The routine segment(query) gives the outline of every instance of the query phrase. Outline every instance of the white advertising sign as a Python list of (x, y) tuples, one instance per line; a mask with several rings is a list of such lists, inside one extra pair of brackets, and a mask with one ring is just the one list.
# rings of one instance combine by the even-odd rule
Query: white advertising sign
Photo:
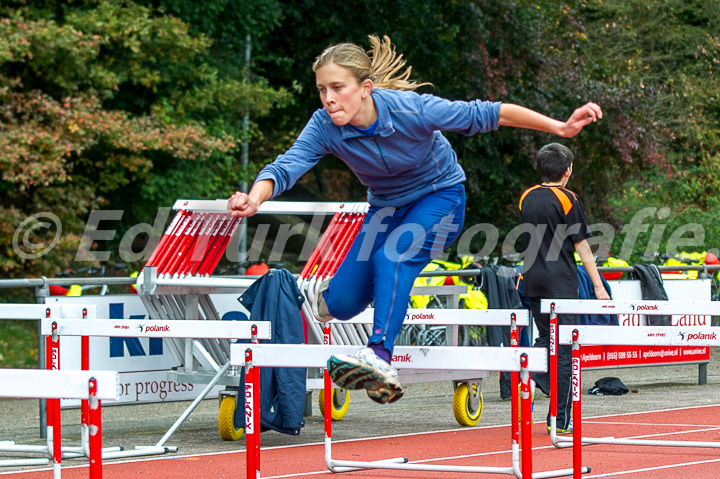
[[(709, 301), (711, 297), (711, 279), (699, 279), (697, 280), (665, 280), (663, 285), (669, 300), (686, 301)], [(631, 280), (627, 281), (608, 281), (612, 290), (613, 300), (642, 300), (640, 281)], [(704, 315), (672, 315), (672, 326), (710, 326), (712, 317)], [(645, 315), (636, 315), (620, 314), (618, 317), (620, 326), (647, 326)]]
[[(111, 337), (89, 337), (89, 369), (118, 371), (120, 380), (120, 392), (118, 401), (108, 401), (108, 404), (146, 403), (195, 399), (205, 385), (201, 383), (179, 383), (168, 379), (168, 372), (178, 365), (161, 338)], [(141, 320), (148, 319), (148, 313), (138, 295), (107, 295), (101, 296), (57, 297), (53, 296), (46, 299), (46, 304), (60, 304), (97, 305), (97, 318), (110, 319)], [(60, 369), (81, 370), (81, 338), (76, 336), (65, 336), (60, 339)], [(243, 319), (248, 317), (249, 313), (237, 300), (239, 294), (210, 295), (221, 319)], [(209, 397), (215, 396), (224, 386), (218, 386), (210, 392)], [(64, 401), (63, 406), (74, 406), (78, 402)]]

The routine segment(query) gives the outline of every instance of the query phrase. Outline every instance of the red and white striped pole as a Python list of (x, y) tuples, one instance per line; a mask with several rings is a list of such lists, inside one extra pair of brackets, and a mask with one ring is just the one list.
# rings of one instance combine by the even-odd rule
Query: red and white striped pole
[[(89, 336), (81, 336), (81, 370), (89, 370)], [(82, 440), (86, 440), (86, 433), (88, 429), (89, 420), (88, 413), (88, 399), (81, 399), (81, 430)], [(87, 319), (87, 309), (83, 307), (82, 314), (83, 319)]]
[[(60, 399), (47, 399), (46, 405), (47, 423), (47, 432), (48, 438), (51, 438), (53, 462), (53, 476), (57, 479), (61, 478), (61, 465), (62, 461), (61, 440), (61, 422)], [(51, 335), (47, 337), (46, 365), (46, 369), (51, 370), (60, 370), (59, 343), (59, 336), (57, 332), (57, 322), (52, 323)], [(50, 308), (46, 309), (46, 317), (50, 317)]]
[[(326, 445), (332, 437), (332, 383), (326, 367), (324, 370), (324, 421), (326, 441)], [(325, 324), (323, 328), (323, 345), (331, 345), (331, 327), (329, 324)]]
[[(253, 365), (252, 349), (246, 349), (245, 354), (245, 425), (246, 447), (246, 467), (248, 479), (260, 479), (260, 473), (260, 370)], [(259, 342), (257, 338), (257, 325), (251, 325), (251, 342), (255, 344)]]
[(254, 479), (260, 477), (259, 465), (257, 460), (256, 441), (256, 415), (260, 413), (255, 408), (255, 396), (257, 392), (254, 389), (256, 369), (252, 364), (252, 350), (248, 348), (245, 352), (245, 390), (244, 394), (245, 400), (245, 425), (246, 447), (246, 463), (247, 479)]
[(523, 478), (532, 478), (532, 442), (531, 417), (532, 403), (530, 385), (530, 374), (528, 368), (528, 358), (526, 354), (522, 354), (520, 360), (521, 371), (520, 369), (521, 395), (522, 427), (521, 439), (522, 441), (522, 461), (521, 465)]
[(101, 403), (97, 396), (97, 381), (93, 376), (89, 381), (89, 397), (88, 401), (89, 417), (89, 470), (91, 479), (102, 479), (102, 438), (101, 415)]
[(581, 362), (579, 341), (578, 340), (579, 334), (578, 330), (573, 330), (572, 335), (572, 390), (573, 412), (573, 479), (581, 479), (583, 471), (582, 462), (582, 442), (581, 419), (582, 415), (581, 408), (582, 385), (581, 378)]
[[(520, 444), (520, 430), (519, 421), (517, 421), (519, 406), (519, 397), (518, 393), (519, 389), (519, 374), (515, 371), (511, 371), (511, 424), (512, 444)], [(519, 343), (517, 326), (516, 321), (516, 313), (511, 313), (510, 340), (510, 347), (518, 347)]]
[(551, 303), (551, 308), (549, 324), (549, 343), (550, 365), (550, 385), (551, 389), (550, 402), (550, 413), (551, 425), (556, 427), (557, 409), (557, 315), (555, 311), (555, 303)]

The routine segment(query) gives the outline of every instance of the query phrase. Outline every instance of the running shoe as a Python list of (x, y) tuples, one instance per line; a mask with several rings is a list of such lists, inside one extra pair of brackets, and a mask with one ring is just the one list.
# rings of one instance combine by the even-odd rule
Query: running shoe
[[(572, 421), (571, 421), (566, 429), (558, 428), (556, 428), (556, 434), (559, 435), (569, 435), (573, 433), (573, 425)], [(547, 426), (547, 431), (549, 435), (551, 431), (551, 427)]]
[(311, 306), (313, 314), (316, 320), (322, 323), (335, 319), (330, 314), (324, 297), (322, 293), (328, 288), (329, 279), (326, 279), (319, 285), (313, 298)]
[(346, 389), (366, 389), (369, 398), (380, 404), (392, 403), (400, 399), (404, 393), (403, 389), (398, 379), (397, 369), (376, 355), (371, 348), (362, 348), (352, 356), (341, 355), (333, 356), (328, 360), (327, 367), (330, 377), (337, 386)]

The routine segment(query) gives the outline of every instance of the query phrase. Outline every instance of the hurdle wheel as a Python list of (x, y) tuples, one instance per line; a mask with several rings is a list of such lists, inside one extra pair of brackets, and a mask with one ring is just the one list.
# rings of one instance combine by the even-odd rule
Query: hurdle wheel
[[(331, 416), (332, 420), (337, 421), (341, 420), (346, 414), (349, 407), (349, 395), (347, 389), (337, 389), (333, 388), (331, 391)], [(319, 390), (318, 402), (321, 414), (324, 416), (325, 412), (325, 390)]]
[[(468, 387), (467, 383), (461, 383), (455, 390), (453, 398), (453, 411), (455, 418), (459, 425), (464, 426), (476, 426), (480, 420), (482, 415), (484, 402), (482, 393), (479, 393), (479, 403), (477, 409), (472, 406), (472, 396)], [(478, 385), (473, 383), (473, 394), (477, 394)]]
[(237, 441), (243, 436), (244, 428), (235, 428), (236, 398), (233, 396), (227, 396), (222, 399), (219, 410), (218, 417), (218, 427), (219, 433), (222, 439), (228, 441)]

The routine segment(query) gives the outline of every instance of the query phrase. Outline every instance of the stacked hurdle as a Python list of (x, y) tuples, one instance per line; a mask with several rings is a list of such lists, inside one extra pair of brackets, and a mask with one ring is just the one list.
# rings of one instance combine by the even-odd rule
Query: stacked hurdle
[[(195, 320), (221, 320), (209, 296), (214, 290), (199, 290), (216, 268), (243, 219), (231, 216), (226, 212), (227, 202), (201, 202), (211, 204), (208, 209), (189, 200), (180, 200), (173, 205), (177, 212), (152, 253), (139, 277), (137, 291), (152, 319), (172, 320), (176, 319)], [(185, 365), (188, 372), (193, 371), (195, 359), (205, 370), (214, 374), (212, 381), (224, 374), (223, 367), (229, 360), (229, 339), (189, 338), (185, 339), (166, 339), (165, 344), (178, 365)], [(164, 281), (177, 288), (170, 294), (157, 290), (157, 285)], [(250, 285), (248, 281), (228, 285), (233, 292)], [(185, 288), (182, 280), (197, 280), (201, 282)]]
[[(302, 271), (298, 280), (298, 286), (307, 299), (303, 305), (303, 312), (310, 329), (318, 343), (322, 343), (323, 333), (322, 328), (316, 323), (310, 305), (323, 281), (334, 276), (360, 230), (368, 210), (368, 204), (356, 204), (352, 205), (341, 205), (340, 210), (334, 215)], [(369, 329), (361, 327), (345, 327), (341, 326), (334, 331), (336, 335), (334, 341), (340, 344), (347, 344), (359, 345), (367, 343)]]
[[(177, 212), (139, 276), (137, 283), (138, 293), (152, 319), (221, 320), (209, 295), (215, 293), (226, 293), (239, 294), (253, 283), (254, 279), (242, 278), (224, 278), (211, 276), (228, 248), (241, 223), (241, 218), (233, 217), (227, 213), (227, 200), (177, 200), (173, 206)], [(208, 339), (166, 340), (171, 355), (185, 374), (201, 376), (202, 372), (193, 368), (195, 359), (206, 373), (220, 374), (221, 366), (229, 361), (230, 341)], [(258, 214), (292, 214), (301, 215), (322, 214), (334, 214), (331, 231), (341, 231), (338, 227), (348, 217), (343, 211), (365, 209), (366, 203), (336, 203), (272, 202), (263, 203)], [(310, 273), (334, 274), (342, 258), (335, 261), (323, 260), (321, 268)], [(328, 236), (326, 231), (324, 243), (340, 249), (342, 247), (334, 242), (335, 235)], [(237, 380), (227, 379), (224, 384), (236, 384)], [(321, 332), (314, 331), (318, 340), (322, 337)]]
[(242, 219), (238, 217), (233, 217), (226, 213), (215, 213), (180, 209), (175, 216), (166, 230), (145, 266), (157, 268), (158, 277), (208, 277), (213, 273), (224, 253), (228, 244), (240, 225)]
[[(238, 247), (232, 240), (241, 226), (241, 219), (231, 217), (227, 211), (227, 200), (177, 200), (173, 206), (177, 212), (137, 279), (137, 291), (151, 319), (174, 320), (221, 320), (210, 294), (232, 294), (239, 295), (253, 283), (256, 279), (211, 276), (227, 250)], [(178, 367), (174, 379), (190, 382), (237, 386), (240, 372), (234, 368), (228, 369), (231, 341), (224, 338), (190, 338), (165, 338), (164, 343)], [(333, 214), (340, 222), (340, 212), (365, 207), (365, 203), (357, 204), (291, 202), (269, 201), (260, 206), (258, 214), (326, 215)], [(334, 273), (336, 266), (327, 270)]]

